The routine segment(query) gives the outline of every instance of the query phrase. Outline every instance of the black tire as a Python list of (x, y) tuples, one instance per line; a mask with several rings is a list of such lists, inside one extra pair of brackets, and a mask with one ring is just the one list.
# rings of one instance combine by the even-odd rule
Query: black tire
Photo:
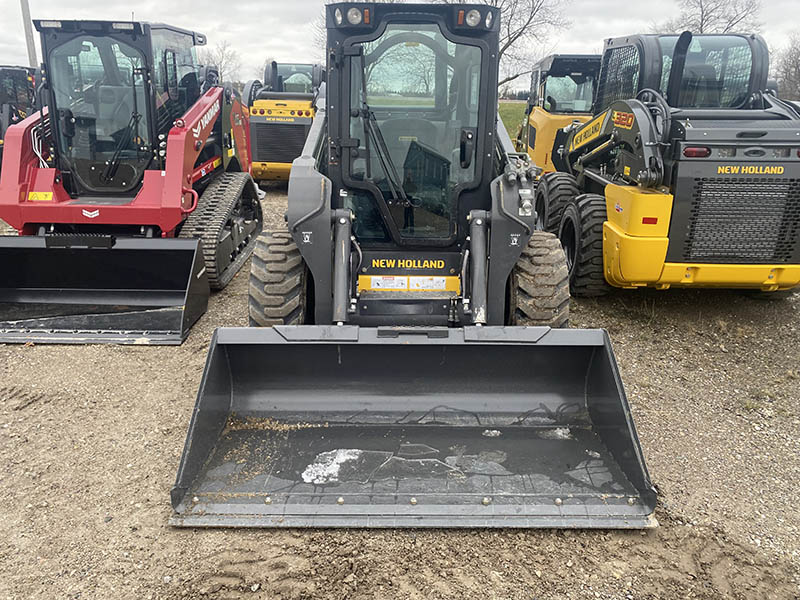
[(569, 271), (570, 289), (572, 295), (579, 297), (595, 297), (607, 294), (611, 288), (605, 280), (603, 262), (603, 224), (606, 220), (606, 203), (604, 197), (596, 194), (583, 194), (567, 205), (563, 212), (559, 232), (559, 238), (565, 253)]
[(569, 304), (570, 300), (567, 268), (564, 253), (558, 240), (553, 234), (541, 231), (534, 231), (529, 243), (522, 253), (512, 272), (510, 283), (508, 319), (510, 325), (542, 325), (556, 328), (569, 327)]
[(559, 230), (562, 215), (565, 207), (577, 197), (579, 192), (575, 178), (570, 173), (552, 172), (542, 176), (537, 185), (536, 192), (537, 229), (557, 235)]
[(300, 253), (289, 232), (285, 230), (279, 231), (265, 231), (258, 237), (252, 259), (249, 286), (249, 326), (264, 327), (276, 325), (295, 325), (309, 323), (313, 317), (309, 291), (309, 273)]

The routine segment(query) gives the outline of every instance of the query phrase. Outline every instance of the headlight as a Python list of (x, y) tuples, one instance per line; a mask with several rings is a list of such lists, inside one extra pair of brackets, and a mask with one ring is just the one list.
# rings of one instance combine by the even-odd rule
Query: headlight
[(490, 28), (493, 20), (493, 15), (491, 11), (488, 11), (485, 20), (485, 26), (487, 29)]
[(481, 19), (481, 15), (479, 11), (475, 9), (471, 9), (466, 15), (466, 22), (469, 26), (473, 27), (477, 26)]
[(348, 22), (352, 25), (359, 25), (362, 20), (362, 15), (361, 10), (355, 7), (353, 7), (347, 10), (347, 18)]
[(338, 8), (336, 8), (334, 14), (334, 18), (337, 25), (341, 25), (343, 21), (343, 16), (342, 11)]

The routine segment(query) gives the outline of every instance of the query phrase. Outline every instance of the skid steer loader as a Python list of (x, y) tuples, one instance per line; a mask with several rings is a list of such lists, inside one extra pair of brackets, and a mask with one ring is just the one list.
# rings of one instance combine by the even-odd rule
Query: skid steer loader
[(531, 77), (531, 86), (524, 120), (515, 138), (515, 147), (520, 152), (527, 152), (535, 164), (541, 167), (544, 173), (557, 171), (552, 153), (553, 144), (536, 144), (537, 135), (549, 141), (554, 140), (559, 131), (575, 122), (584, 123), (591, 118), (592, 104), (600, 66), (600, 55), (568, 55), (560, 54), (547, 56), (533, 66)]
[(35, 94), (34, 88), (35, 72), (33, 68), (5, 65), (0, 65), (0, 169), (2, 165), (2, 158), (4, 147), (4, 133), (8, 127), (24, 119), (33, 110)]
[(551, 149), (559, 174), (544, 175), (536, 195), (543, 228), (559, 235), (568, 259), (572, 295), (597, 296), (617, 288), (717, 287), (747, 289), (768, 298), (783, 297), (800, 282), (800, 120), (797, 111), (768, 91), (768, 49), (763, 39), (755, 35), (696, 35), (686, 32), (679, 35), (636, 35), (606, 41), (592, 119), (584, 124), (575, 123), (551, 139), (538, 135), (536, 145)]
[(161, 24), (126, 22), (36, 20), (44, 55), (43, 108), (6, 131), (3, 169), (0, 179), (0, 217), (20, 233), (19, 237), (0, 237), (0, 262), (4, 267), (0, 285), (0, 342), (86, 343), (91, 342), (179, 344), (206, 308), (210, 288), (223, 288), (248, 258), (261, 227), (262, 217), (256, 187), (248, 173), (248, 114), (231, 85), (216, 85), (213, 68), (202, 78), (194, 47), (205, 43), (204, 35)]
[(266, 66), (263, 83), (257, 80), (247, 82), (243, 92), (243, 98), (250, 108), (250, 126), (252, 157), (252, 175), (257, 181), (288, 180), (292, 161), (300, 155), (310, 128), (315, 111), (316, 97), (324, 76), (323, 66), (316, 64), (289, 64), (272, 61)]
[(485, 5), (341, 4), (325, 6), (328, 38), (327, 84), (301, 157), (294, 161), (289, 182), (287, 228), (260, 236), (251, 271), (250, 314), (253, 328), (216, 330), (172, 494), (173, 525), (272, 527), (588, 527), (635, 528), (653, 526), (654, 494), (606, 332), (567, 329), (566, 261), (554, 235), (533, 230), (532, 188), (537, 171), (524, 153), (517, 153), (497, 116), (499, 10)]

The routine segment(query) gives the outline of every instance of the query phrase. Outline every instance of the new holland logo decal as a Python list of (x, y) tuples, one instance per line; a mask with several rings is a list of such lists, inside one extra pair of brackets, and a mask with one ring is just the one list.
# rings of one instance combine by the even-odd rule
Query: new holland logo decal
[(99, 217), (100, 213), (99, 209), (91, 210), (91, 211), (84, 209), (82, 211), (82, 215), (87, 218), (92, 219)]

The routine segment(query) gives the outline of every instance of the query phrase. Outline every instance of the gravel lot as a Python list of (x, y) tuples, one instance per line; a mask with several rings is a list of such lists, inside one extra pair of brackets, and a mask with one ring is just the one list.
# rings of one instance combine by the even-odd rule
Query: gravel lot
[[(169, 498), (213, 327), (246, 324), (247, 267), (223, 293), (213, 295), (208, 312), (182, 347), (46, 346), (0, 346), (0, 598), (43, 599), (301, 598), (364, 599), (500, 598), (525, 600), (559, 598), (798, 598), (800, 594), (800, 380), (800, 295), (779, 302), (764, 302), (731, 292), (691, 291), (617, 293), (597, 301), (573, 301), (573, 326), (607, 328), (611, 334), (652, 477), (660, 490), (659, 528), (645, 532), (449, 531), (178, 530), (168, 527)], [(285, 188), (271, 188), (264, 203), (273, 227), (283, 224)]]

